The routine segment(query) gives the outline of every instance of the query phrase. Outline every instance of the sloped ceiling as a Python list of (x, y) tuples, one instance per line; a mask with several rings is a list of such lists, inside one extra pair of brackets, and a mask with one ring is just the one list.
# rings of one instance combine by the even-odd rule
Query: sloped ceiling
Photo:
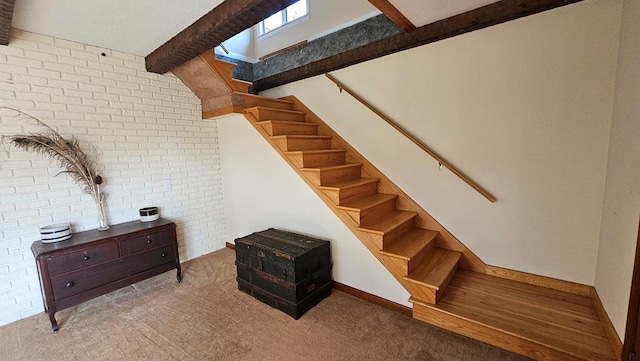
[(12, 23), (12, 27), (28, 31), (143, 56), (147, 55), (178, 33), (220, 4), (224, 0), (190, 0), (186, 1), (166, 0), (16, 0)]

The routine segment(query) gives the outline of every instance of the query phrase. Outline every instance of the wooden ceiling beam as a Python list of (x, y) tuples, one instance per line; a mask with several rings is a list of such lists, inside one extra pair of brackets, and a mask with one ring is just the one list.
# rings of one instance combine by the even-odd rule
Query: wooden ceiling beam
[(147, 71), (162, 74), (186, 62), (250, 27), (256, 24), (260, 21), (292, 4), (298, 0), (226, 0), (215, 8), (148, 55), (145, 59)]
[(254, 81), (254, 87), (255, 91), (261, 91), (350, 66), (356, 64), (394, 53), (435, 42), (466, 33), (538, 13), (581, 1), (583, 0), (503, 0), (495, 3), (420, 27), (411, 32), (405, 32), (382, 39), (361, 47), (338, 54), (286, 71), (261, 79)]
[(416, 26), (407, 18), (388, 0), (367, 0), (377, 8), (394, 23), (405, 31), (408, 32), (415, 30)]
[(0, 45), (8, 45), (13, 13), (14, 10), (15, 0), (0, 0)]

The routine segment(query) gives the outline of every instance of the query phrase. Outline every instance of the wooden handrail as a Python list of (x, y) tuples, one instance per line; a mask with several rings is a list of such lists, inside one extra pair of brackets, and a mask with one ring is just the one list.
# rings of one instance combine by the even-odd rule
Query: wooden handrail
[(324, 75), (337, 85), (341, 92), (345, 91), (377, 115), (419, 147), (435, 159), (438, 163), (440, 167), (444, 166), (487, 199), (494, 204), (497, 200), (494, 196), (472, 180), (461, 171), (447, 161), (436, 152), (417, 139), (409, 132), (396, 123), (390, 118), (354, 92), (328, 73)]

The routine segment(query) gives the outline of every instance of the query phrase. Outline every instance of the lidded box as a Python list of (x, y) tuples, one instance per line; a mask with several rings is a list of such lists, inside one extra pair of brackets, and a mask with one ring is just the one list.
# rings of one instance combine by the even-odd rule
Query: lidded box
[(69, 239), (71, 236), (70, 223), (64, 223), (62, 224), (57, 224), (46, 226), (40, 228), (41, 239), (43, 243), (52, 243)]
[(330, 242), (298, 234), (270, 228), (235, 240), (237, 275), (238, 289), (253, 296), (257, 299), (288, 314), (296, 319), (331, 293), (332, 284)]
[(159, 215), (158, 208), (156, 207), (144, 207), (146, 208), (142, 208), (139, 210), (140, 216), (140, 221), (145, 222), (155, 221), (155, 220), (159, 219)]

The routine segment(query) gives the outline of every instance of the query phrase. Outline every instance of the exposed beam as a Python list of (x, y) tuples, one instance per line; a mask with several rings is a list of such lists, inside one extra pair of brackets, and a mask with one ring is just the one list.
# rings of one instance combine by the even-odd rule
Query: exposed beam
[(416, 26), (407, 18), (392, 4), (387, 0), (367, 0), (377, 8), (392, 21), (398, 26), (407, 32), (415, 30)]
[(15, 0), (0, 0), (0, 45), (8, 45), (13, 13), (14, 10)]
[(226, 0), (201, 18), (155, 50), (145, 58), (147, 71), (162, 74), (216, 46), (235, 35), (252, 26), (276, 12), (285, 8), (298, 0)]
[(559, 7), (582, 1), (583, 0), (504, 0), (424, 26), (420, 27), (413, 31), (398, 34), (343, 53), (334, 55), (284, 72), (254, 81), (254, 87), (255, 91), (261, 91), (303, 79), (319, 75), (387, 55), (427, 44), (516, 19)]

